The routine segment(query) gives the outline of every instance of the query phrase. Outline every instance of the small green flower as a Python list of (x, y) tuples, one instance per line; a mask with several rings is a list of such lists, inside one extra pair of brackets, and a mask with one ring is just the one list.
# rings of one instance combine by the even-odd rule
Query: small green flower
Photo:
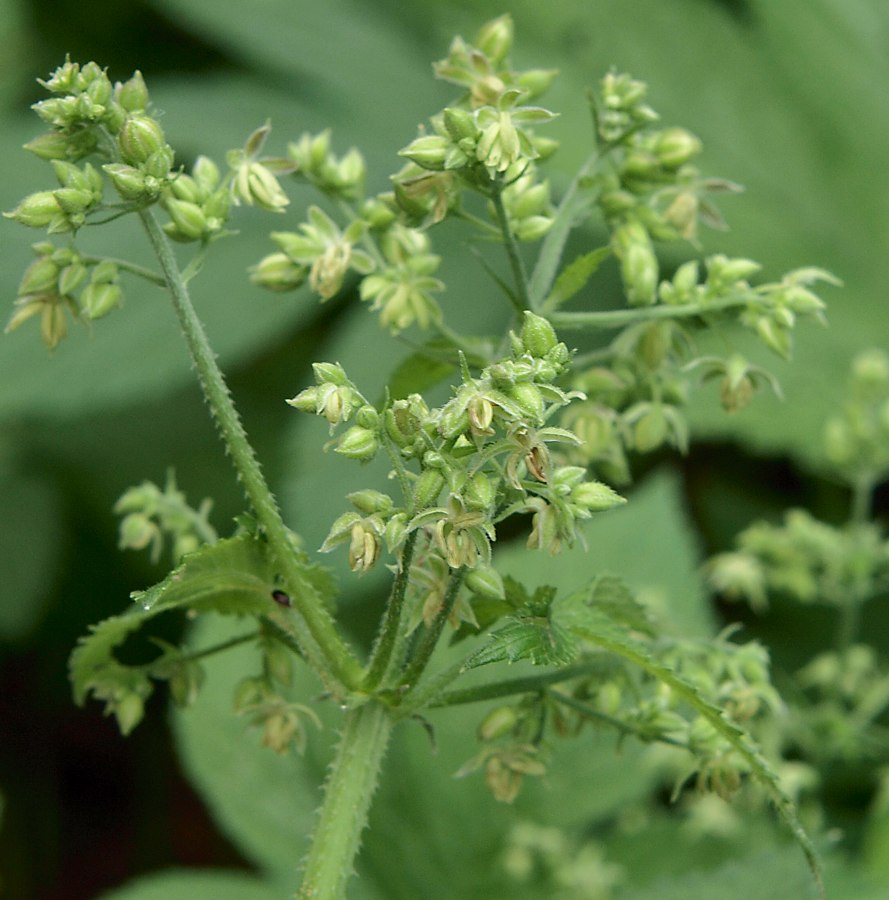
[(360, 220), (353, 222), (343, 233), (329, 216), (317, 206), (311, 206), (308, 211), (309, 221), (300, 225), (300, 233), (290, 232), (273, 232), (271, 236), (280, 249), (296, 264), (309, 267), (309, 286), (325, 300), (331, 298), (340, 290), (346, 274), (351, 267), (362, 274), (369, 273), (374, 267), (373, 259), (366, 253), (353, 247), (362, 234), (366, 226)]
[(288, 160), (260, 158), (259, 154), (272, 128), (267, 124), (255, 130), (248, 138), (243, 149), (230, 151), (226, 158), (230, 169), (230, 194), (232, 202), (239, 206), (242, 202), (248, 205), (257, 205), (266, 210), (282, 213), (289, 203), (289, 199), (278, 182), (276, 175), (292, 172), (296, 165)]

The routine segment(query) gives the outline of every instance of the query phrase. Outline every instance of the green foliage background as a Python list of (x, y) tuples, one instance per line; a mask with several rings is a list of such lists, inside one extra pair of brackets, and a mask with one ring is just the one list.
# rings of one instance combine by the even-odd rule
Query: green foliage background
[[(162, 698), (153, 699), (154, 715), (125, 744), (95, 708), (72, 709), (65, 674), (66, 655), (84, 627), (124, 608), (129, 592), (160, 578), (145, 559), (118, 555), (111, 505), (126, 487), (147, 477), (160, 482), (170, 464), (191, 500), (214, 496), (214, 521), (222, 530), (243, 505), (197, 393), (171, 310), (158, 290), (132, 287), (123, 312), (75, 334), (51, 355), (26, 328), (0, 341), (0, 790), (0, 887), (11, 897), (82, 898), (166, 866), (214, 865), (256, 870), (237, 877), (174, 873), (115, 892), (117, 900), (277, 897), (293, 876), (330, 733), (311, 736), (307, 762), (266, 757), (229, 711), (223, 671), (195, 711), (166, 724)], [(889, 10), (881, 0), (513, 0), (518, 64), (557, 66), (563, 73), (548, 104), (563, 113), (552, 129), (563, 145), (550, 170), (557, 190), (588, 151), (591, 138), (583, 91), (613, 65), (647, 81), (665, 123), (686, 125), (705, 142), (701, 169), (745, 184), (747, 194), (721, 203), (732, 231), (703, 239), (704, 246), (763, 261), (766, 278), (809, 263), (832, 270), (846, 285), (828, 295), (830, 328), (802, 327), (793, 364), (768, 362), (784, 384), (784, 402), (765, 396), (732, 418), (705, 389), (693, 406), (698, 441), (684, 461), (665, 457), (639, 477), (627, 509), (596, 524), (591, 553), (560, 558), (557, 576), (569, 587), (600, 567), (624, 573), (655, 603), (669, 604), (688, 633), (711, 634), (725, 613), (709, 606), (696, 572), (703, 553), (723, 549), (748, 521), (803, 502), (829, 522), (844, 519), (846, 497), (820, 475), (820, 430), (840, 398), (849, 361), (864, 346), (889, 347), (889, 167), (886, 160)], [(418, 124), (450, 97), (428, 68), (456, 32), (468, 34), (505, 7), (488, 1), (272, 0), (251, 4), (204, 0), (144, 0), (132, 3), (6, 0), (0, 4), (0, 209), (10, 209), (44, 177), (40, 163), (18, 149), (39, 129), (27, 106), (40, 96), (36, 83), (65, 57), (97, 60), (118, 80), (141, 68), (182, 162), (201, 152), (218, 158), (271, 117), (273, 152), (303, 131), (332, 126), (336, 147), (360, 146), (380, 189)], [(629, 745), (615, 758), (612, 739), (566, 745), (547, 785), (527, 791), (515, 808), (497, 807), (472, 777), (455, 783), (450, 776), (468, 755), (478, 710), (450, 712), (436, 723), (440, 751), (433, 757), (421, 728), (397, 742), (373, 817), (355, 897), (522, 897), (497, 866), (504, 833), (519, 820), (571, 826), (604, 841), (617, 811), (642, 803), (653, 783)], [(319, 307), (306, 294), (269, 296), (249, 285), (244, 269), (269, 250), (267, 218), (246, 216), (240, 240), (227, 243), (195, 284), (197, 304), (290, 523), (317, 547), (350, 488), (366, 485), (366, 475), (320, 452), (324, 427), (288, 411), (282, 401), (308, 382), (313, 359), (339, 359), (370, 397), (381, 388), (395, 361), (390, 339), (357, 302)], [(644, 837), (626, 831), (607, 845), (608, 855), (632, 873), (619, 897), (806, 897), (810, 889), (799, 860), (760, 817), (757, 827), (732, 841), (703, 844), (656, 815)], [(867, 816), (875, 789), (874, 773), (850, 772), (837, 777), (833, 824), (847, 829), (854, 860), (828, 869), (831, 897), (882, 897), (869, 878), (889, 873), (889, 824)], [(480, 333), (499, 325), (506, 310), (476, 294), (484, 277), (456, 236), (445, 230), (436, 247), (445, 256), (448, 315)], [(795, 667), (824, 644), (830, 621), (795, 607), (747, 624), (771, 646), (776, 669)], [(34, 236), (8, 223), (0, 233), (0, 295), (11, 303)], [(360, 641), (375, 586), (370, 576), (357, 586), (343, 574), (351, 623)], [(100, 234), (104, 253), (139, 259), (142, 236), (125, 228)], [(865, 633), (886, 653), (889, 641), (885, 598), (866, 609)]]

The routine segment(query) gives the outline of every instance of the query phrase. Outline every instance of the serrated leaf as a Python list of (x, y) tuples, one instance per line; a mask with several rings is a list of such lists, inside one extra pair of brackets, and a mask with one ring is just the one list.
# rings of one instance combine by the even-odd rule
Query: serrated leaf
[(489, 644), (472, 655), (464, 666), (468, 669), (503, 661), (511, 663), (527, 660), (536, 665), (561, 665), (573, 661), (577, 655), (577, 646), (569, 628), (561, 621), (559, 603), (553, 600), (554, 589), (544, 587), (537, 590), (533, 598), (500, 629), (491, 635)]
[[(181, 608), (196, 612), (215, 612), (225, 615), (268, 615), (277, 612), (271, 592), (276, 589), (275, 567), (262, 540), (251, 535), (243, 534), (201, 548), (185, 557), (184, 561), (160, 583), (149, 589), (132, 595), (137, 604), (121, 615), (107, 619), (92, 628), (89, 634), (81, 639), (71, 655), (69, 669), (75, 701), (81, 705), (90, 692), (104, 692), (116, 685), (128, 684), (140, 670), (122, 665), (114, 656), (115, 649), (148, 620), (165, 611)], [(323, 569), (306, 565), (306, 579), (325, 597), (330, 586)]]
[(549, 312), (557, 309), (583, 289), (593, 275), (612, 252), (610, 246), (604, 246), (579, 256), (566, 266), (556, 279), (551, 292), (544, 302), (542, 309)]
[(203, 547), (190, 555), (161, 582), (145, 591), (135, 592), (131, 597), (151, 614), (184, 606), (197, 612), (213, 611), (229, 615), (260, 615), (268, 611), (270, 594), (275, 587), (275, 567), (262, 541), (248, 535), (241, 535)]
[(627, 626), (631, 630), (650, 635), (655, 633), (649, 612), (636, 598), (632, 591), (621, 578), (613, 575), (600, 575), (592, 584), (586, 602), (589, 607), (605, 614), (613, 621)]
[(71, 680), (74, 699), (78, 705), (82, 705), (87, 696), (110, 670), (117, 670), (120, 664), (113, 657), (113, 650), (122, 644), (129, 634), (137, 630), (149, 616), (143, 609), (131, 608), (124, 614), (112, 617), (90, 627), (89, 634), (81, 638), (71, 655), (69, 662), (69, 676)]

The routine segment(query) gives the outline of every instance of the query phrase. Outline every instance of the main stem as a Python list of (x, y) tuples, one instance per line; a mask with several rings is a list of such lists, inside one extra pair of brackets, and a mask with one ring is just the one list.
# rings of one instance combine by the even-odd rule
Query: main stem
[(256, 517), (262, 527), (302, 625), (297, 638), (303, 653), (330, 688), (340, 685), (348, 690), (357, 686), (361, 677), (361, 666), (341, 637), (316, 591), (306, 580), (274, 498), (266, 482), (238, 414), (201, 322), (197, 316), (171, 246), (151, 209), (145, 209), (139, 214), (158, 260), (205, 397)]
[(304, 869), (302, 883), (296, 895), (297, 900), (340, 900), (345, 897), (346, 886), (353, 873), (354, 864), (392, 726), (392, 718), (385, 706), (370, 702), (348, 712), (336, 755), (328, 774), (323, 802)]

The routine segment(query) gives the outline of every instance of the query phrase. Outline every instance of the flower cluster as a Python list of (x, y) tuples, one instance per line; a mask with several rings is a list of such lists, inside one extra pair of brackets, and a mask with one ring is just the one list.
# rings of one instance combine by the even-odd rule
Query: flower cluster
[[(581, 395), (565, 392), (552, 383), (568, 364), (569, 353), (546, 320), (527, 312), (520, 335), (512, 334), (512, 353), (474, 374), (463, 362), (462, 379), (450, 400), (433, 410), (417, 395), (390, 402), (380, 411), (369, 405), (339, 365), (315, 364), (316, 383), (289, 401), (296, 408), (325, 417), (332, 426), (356, 421), (333, 441), (337, 452), (354, 459), (367, 460), (385, 446), (404, 490), (403, 505), (376, 491), (364, 491), (348, 496), (355, 509), (339, 517), (321, 548), (325, 551), (347, 544), (351, 569), (364, 573), (379, 560), (383, 547), (397, 556), (411, 534), (422, 534), (420, 562), (415, 562), (411, 581), (422, 590), (423, 619), (441, 605), (449, 570), (469, 570), (480, 573), (473, 591), (502, 595), (502, 583), (490, 567), (497, 523), (518, 512), (533, 515), (529, 545), (557, 552), (562, 543), (573, 543), (580, 521), (623, 502), (607, 485), (587, 479), (583, 468), (556, 464), (547, 446), (552, 442), (575, 444), (578, 438), (570, 431), (546, 425), (549, 416)], [(468, 609), (454, 618), (472, 620)]]

